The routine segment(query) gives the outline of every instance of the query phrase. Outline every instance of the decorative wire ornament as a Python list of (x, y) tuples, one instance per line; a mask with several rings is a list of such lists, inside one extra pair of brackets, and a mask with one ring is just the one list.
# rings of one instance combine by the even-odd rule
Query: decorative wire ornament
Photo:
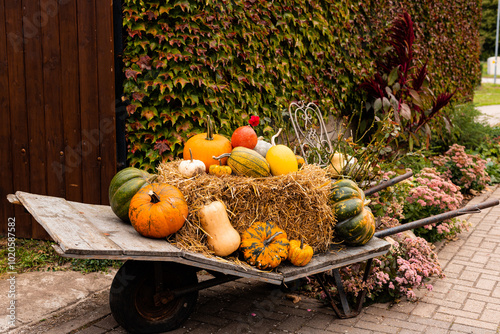
[(321, 112), (318, 106), (312, 102), (306, 104), (302, 101), (297, 102), (292, 102), (289, 107), (289, 114), (302, 156), (308, 162), (317, 164), (322, 167), (329, 165), (331, 155), (333, 154), (333, 150)]

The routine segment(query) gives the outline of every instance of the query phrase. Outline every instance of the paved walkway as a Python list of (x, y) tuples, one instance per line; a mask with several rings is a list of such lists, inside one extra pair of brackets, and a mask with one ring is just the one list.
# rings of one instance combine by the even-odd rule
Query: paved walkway
[[(500, 205), (472, 215), (463, 216), (473, 225), (469, 232), (461, 234), (459, 240), (438, 247), (438, 255), (446, 275), (446, 279), (434, 279), (434, 291), (421, 290), (418, 295), (422, 298), (416, 303), (402, 302), (392, 307), (388, 304), (375, 304), (364, 308), (358, 317), (345, 320), (336, 319), (333, 310), (314, 299), (302, 297), (301, 301), (295, 304), (276, 286), (243, 279), (201, 291), (196, 310), (183, 327), (170, 333), (318, 333), (400, 333), (468, 333), (483, 334), (500, 333)], [(40, 323), (19, 328), (11, 333), (76, 333), (80, 334), (125, 333), (117, 324), (110, 314), (108, 303), (108, 288), (74, 306), (66, 309)], [(470, 204), (480, 203), (489, 198), (500, 198), (500, 186), (474, 199)]]

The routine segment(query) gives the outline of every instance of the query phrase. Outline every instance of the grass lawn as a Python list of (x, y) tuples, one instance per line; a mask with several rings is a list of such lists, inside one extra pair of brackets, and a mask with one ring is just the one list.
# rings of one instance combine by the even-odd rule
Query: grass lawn
[(70, 270), (79, 271), (83, 273), (102, 271), (106, 272), (110, 268), (119, 268), (121, 261), (105, 260), (93, 260), (71, 259), (60, 257), (51, 246), (55, 242), (29, 239), (16, 239), (15, 244), (15, 262), (12, 269), (9, 265), (8, 259), (10, 255), (8, 247), (8, 239), (4, 236), (0, 236), (0, 279), (7, 278), (7, 272), (15, 272), (19, 273), (37, 271), (53, 271)]
[(478, 106), (496, 105), (500, 105), (500, 78), (497, 79), (499, 84), (487, 83), (483, 83), (475, 90), (474, 95), (474, 103)]

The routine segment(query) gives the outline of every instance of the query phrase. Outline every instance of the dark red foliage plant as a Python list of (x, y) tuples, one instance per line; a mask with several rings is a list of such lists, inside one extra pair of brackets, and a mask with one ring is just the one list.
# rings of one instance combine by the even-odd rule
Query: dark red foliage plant
[(415, 40), (414, 23), (408, 12), (404, 11), (394, 19), (387, 35), (386, 47), (381, 58), (376, 64), (376, 72), (372, 78), (360, 85), (367, 93), (366, 111), (364, 116), (370, 118), (375, 122), (392, 122), (397, 131), (397, 135), (386, 136), (380, 139), (385, 140), (387, 145), (392, 148), (389, 152), (412, 150), (415, 145), (428, 147), (431, 135), (431, 125), (440, 122), (444, 123), (444, 128), (449, 128), (452, 124), (443, 112), (443, 108), (450, 103), (454, 93), (441, 93), (436, 98), (430, 86), (427, 70), (427, 64), (414, 58), (414, 44)]

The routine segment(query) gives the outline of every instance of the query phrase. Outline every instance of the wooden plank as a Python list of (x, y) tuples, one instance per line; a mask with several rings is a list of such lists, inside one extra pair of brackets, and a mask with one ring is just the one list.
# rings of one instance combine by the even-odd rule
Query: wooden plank
[[(9, 95), (8, 57), (7, 59), (7, 36), (5, 23), (5, 0), (0, 0), (0, 74), (0, 101), (0, 116), (2, 121), (0, 123), (0, 161), (2, 161), (2, 168), (0, 168), (0, 198), (3, 198), (14, 191), (12, 168), (13, 170), (12, 159), (11, 126)], [(7, 225), (8, 219), (14, 217), (14, 207), (5, 201), (0, 201), (0, 234), (3, 235), (7, 234)]]
[(195, 268), (215, 271), (244, 278), (248, 278), (272, 284), (280, 285), (283, 281), (282, 276), (275, 273), (271, 273), (264, 275), (259, 270), (250, 270), (246, 271), (235, 267), (236, 271), (230, 268), (222, 267), (216, 262), (201, 262), (190, 260), (180, 257), (149, 256), (131, 255), (111, 255), (97, 254), (93, 255), (75, 254), (68, 254), (63, 251), (57, 245), (53, 245), (53, 247), (60, 256), (69, 258), (88, 259), (97, 259), (118, 260), (127, 261), (125, 260), (148, 261), (161, 261), (178, 263), (190, 266)]
[[(28, 125), (29, 151), (30, 187), (30, 192), (43, 194), (47, 193), (47, 175), (46, 142), (46, 128), (44, 108), (44, 80), (42, 47), (41, 24), (42, 17), (41, 12), (40, 3), (36, 1), (23, 0), (23, 18), (25, 54), (25, 73), (30, 76), (26, 81), (26, 104)], [(32, 228), (31, 237), (47, 239), (48, 236), (44, 229), (36, 222), (32, 222), (31, 226)], [(43, 17), (45, 23), (46, 16)]]
[(8, 194), (7, 197), (8, 202), (12, 204), (18, 205), (22, 205), (22, 204), (19, 200), (16, 195), (12, 194)]
[(73, 207), (84, 215), (87, 220), (91, 222), (94, 226), (116, 244), (123, 249), (123, 255), (129, 255), (146, 256), (151, 255), (165, 257), (178, 257), (182, 255), (182, 251), (178, 248), (170, 244), (163, 239), (151, 239), (140, 236), (131, 225), (120, 220), (113, 212), (109, 206), (85, 204), (84, 203), (70, 202)]
[(71, 0), (59, 5), (61, 68), (61, 105), (63, 118), (64, 138), (65, 142), (64, 153), (65, 160), (64, 171), (66, 200), (81, 202), (83, 198), (82, 163), (83, 159), (81, 141), (81, 117), (79, 91), (79, 65), (78, 43), (77, 10), (76, 0)]
[[(5, 23), (7, 40), (6, 47), (6, 51), (8, 64), (7, 68), (8, 78), (9, 102), (10, 111), (11, 143), (11, 157), (12, 167), (13, 190), (29, 191), (30, 185), (29, 150), (27, 113), (26, 106), (25, 74), (24, 65), (24, 41), (22, 17), (23, 17), (22, 0), (10, 0), (4, 2), (5, 8)], [(28, 214), (24, 213), (22, 207), (15, 207), (16, 231), (16, 237), (31, 237), (32, 231), (32, 221)]]
[(99, 125), (101, 136), (100, 148), (101, 170), (101, 204), (109, 204), (108, 189), (111, 180), (116, 172), (117, 159), (116, 142), (115, 107), (115, 86), (113, 28), (113, 0), (96, 1), (97, 35), (98, 78), (99, 86)]
[(68, 254), (122, 254), (123, 250), (117, 245), (111, 241), (108, 237), (98, 230), (78, 211), (65, 200), (57, 197), (37, 195), (18, 191), (16, 195), (24, 206), (60, 246), (63, 251)]
[(198, 253), (192, 252), (184, 251), (183, 258), (189, 261), (193, 266), (205, 269), (213, 270), (227, 274), (256, 279), (274, 284), (281, 284), (283, 281), (283, 276), (279, 273), (272, 271), (265, 271), (259, 270), (253, 267), (240, 265), (227, 261), (218, 260), (214, 258), (210, 258)]
[(288, 264), (277, 268), (277, 271), (284, 275), (283, 276), (285, 281), (290, 281), (302, 277), (308, 276), (317, 273), (332, 269), (343, 267), (350, 264), (356, 263), (385, 254), (390, 249), (390, 244), (382, 239), (374, 238), (362, 247), (348, 247), (344, 249), (332, 249), (331, 251), (315, 255), (310, 262), (310, 263), (303, 267), (298, 267)]
[(100, 176), (101, 164), (99, 160), (99, 145), (100, 141), (99, 118), (99, 107), (98, 103), (99, 99), (98, 89), (96, 43), (96, 26), (95, 1), (77, 1), (78, 42), (79, 58), (80, 92), (81, 120), (82, 142), (82, 174), (83, 202), (97, 204), (101, 202), (101, 180)]

